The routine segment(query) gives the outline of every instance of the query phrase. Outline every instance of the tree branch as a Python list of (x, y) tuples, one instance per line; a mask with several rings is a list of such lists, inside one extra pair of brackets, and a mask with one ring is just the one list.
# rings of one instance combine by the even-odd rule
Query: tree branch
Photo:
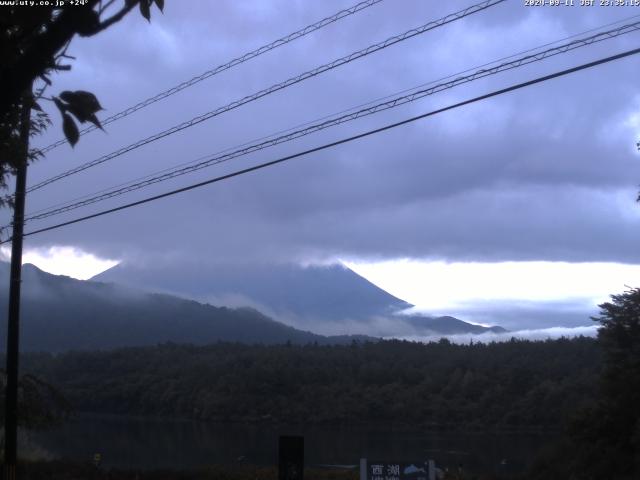
[(115, 1), (116, 0), (109, 0), (104, 6), (100, 5), (99, 14), (102, 15), (102, 13), (106, 11)]
[(132, 10), (139, 2), (126, 2), (124, 7), (117, 13), (112, 16), (108, 19), (100, 23), (98, 27), (92, 34), (92, 36), (102, 31), (121, 20), (124, 16)]
[(4, 84), (0, 96), (0, 112), (7, 111), (20, 97), (22, 93), (31, 83), (36, 78), (44, 74), (51, 60), (78, 31), (86, 21), (87, 17), (86, 9), (92, 9), (97, 4), (98, 0), (89, 0), (82, 8), (76, 7), (67, 8), (53, 20), (45, 32), (35, 38), (21, 57), (15, 64), (5, 66), (0, 71)]

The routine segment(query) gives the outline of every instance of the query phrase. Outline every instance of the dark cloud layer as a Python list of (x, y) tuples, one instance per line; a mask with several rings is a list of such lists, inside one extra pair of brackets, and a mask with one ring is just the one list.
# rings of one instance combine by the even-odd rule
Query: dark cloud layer
[[(634, 145), (640, 135), (640, 90), (637, 85), (637, 57), (463, 108), (281, 166), (103, 218), (29, 238), (28, 245), (67, 244), (116, 258), (138, 255), (179, 255), (215, 259), (324, 259), (342, 257), (374, 259), (408, 257), (487, 261), (499, 260), (638, 261), (640, 215), (634, 202), (640, 179), (640, 164)], [(434, 79), (631, 15), (631, 10), (572, 7), (531, 9), (514, 0), (452, 25), (439, 29), (241, 108), (31, 195), (28, 204), (31, 211), (165, 168)], [(76, 40), (72, 53), (78, 57), (72, 72), (56, 78), (54, 92), (67, 88), (94, 90), (110, 114), (241, 53), (349, 5), (350, 1), (312, 2), (269, 1), (265, 2), (168, 2), (165, 16), (155, 16), (150, 26), (134, 15), (96, 39)], [(30, 181), (37, 181), (334, 58), (472, 3), (468, 1), (445, 2), (389, 1), (188, 90), (82, 139), (75, 151), (64, 145), (30, 170)], [(640, 34), (636, 33), (446, 92), (426, 100), (238, 160), (104, 204), (113, 206), (378, 126), (530, 78), (636, 46)], [(38, 144), (58, 139), (58, 124)], [(59, 218), (66, 219), (97, 210), (98, 206)]]

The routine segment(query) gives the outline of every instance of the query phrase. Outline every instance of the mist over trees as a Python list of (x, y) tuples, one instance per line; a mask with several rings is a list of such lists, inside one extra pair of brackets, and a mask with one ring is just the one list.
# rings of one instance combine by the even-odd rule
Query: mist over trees
[(638, 478), (640, 441), (640, 289), (632, 289), (601, 305), (601, 315), (593, 319), (601, 324), (598, 338), (575, 338), (533, 342), (514, 339), (504, 343), (456, 345), (445, 339), (435, 343), (423, 344), (396, 340), (345, 345), (292, 344), (266, 345), (223, 343), (201, 346), (168, 343), (152, 347), (132, 347), (106, 351), (25, 354), (22, 363), (26, 371), (54, 385), (77, 412), (84, 412), (277, 424), (319, 424), (400, 426), (414, 429), (471, 431), (554, 432), (560, 435), (521, 478), (532, 480), (613, 478), (623, 480)]

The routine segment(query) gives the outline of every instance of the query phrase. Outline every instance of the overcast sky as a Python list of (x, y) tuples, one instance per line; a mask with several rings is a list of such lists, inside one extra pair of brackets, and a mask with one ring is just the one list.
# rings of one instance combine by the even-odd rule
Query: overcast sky
[[(171, 257), (214, 261), (346, 261), (363, 273), (377, 264), (379, 280), (392, 290), (408, 278), (409, 270), (383, 271), (383, 267), (403, 259), (424, 265), (485, 265), (487, 284), (496, 284), (492, 294), (472, 295), (473, 286), (462, 287), (456, 301), (438, 303), (425, 289), (424, 306), (441, 310), (474, 299), (472, 315), (512, 312), (508, 299), (546, 303), (538, 313), (566, 298), (587, 311), (611, 289), (639, 283), (640, 209), (635, 201), (640, 183), (640, 159), (634, 143), (640, 139), (639, 56), (635, 56), (432, 117), (400, 128), (258, 172), (105, 217), (28, 238), (26, 248), (72, 247), (104, 259)], [(565, 7), (524, 7), (524, 0), (512, 0), (399, 44), (225, 114), (31, 194), (26, 205), (29, 212), (96, 191), (513, 54), (640, 13), (640, 8)], [(109, 115), (230, 59), (355, 3), (351, 0), (316, 1), (173, 1), (167, 2), (164, 16), (155, 11), (150, 25), (136, 13), (94, 39), (75, 39), (69, 53), (77, 57), (72, 71), (55, 77), (52, 94), (69, 88), (94, 91)], [(212, 78), (81, 139), (76, 148), (61, 146), (29, 170), (29, 185), (336, 58), (474, 3), (470, 1), (385, 0), (380, 4)], [(376, 127), (548, 73), (640, 46), (640, 33), (633, 33), (529, 66), (452, 89), (417, 102), (264, 151), (55, 218), (60, 221), (195, 182)], [(530, 265), (552, 265), (539, 273), (538, 284), (561, 270), (566, 273), (567, 296), (559, 283), (553, 295), (497, 294), (506, 278), (515, 283), (531, 279)], [(35, 143), (43, 146), (60, 137), (59, 114), (52, 112), (53, 128)], [(592, 285), (581, 293), (569, 285), (577, 277), (593, 277)], [(569, 270), (574, 263), (598, 263), (592, 270)], [(27, 230), (56, 223), (50, 219), (28, 225)], [(434, 269), (411, 280), (434, 279)], [(503, 262), (523, 266), (506, 272)], [(568, 319), (566, 325), (587, 324)]]

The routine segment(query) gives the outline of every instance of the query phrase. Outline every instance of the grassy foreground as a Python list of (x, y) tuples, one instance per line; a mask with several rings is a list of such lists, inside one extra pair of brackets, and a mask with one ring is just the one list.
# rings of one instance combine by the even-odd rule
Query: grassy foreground
[[(154, 471), (144, 471), (97, 468), (91, 464), (57, 461), (39, 462), (25, 463), (19, 466), (19, 480), (181, 480), (263, 480), (277, 480), (278, 472), (276, 467), (239, 466), (217, 466), (187, 471), (160, 470)], [(359, 476), (358, 471), (323, 469), (305, 469), (304, 480), (357, 480)]]
[[(91, 464), (60, 461), (49, 461), (45, 462), (34, 462), (24, 463), (19, 466), (18, 475), (19, 480), (214, 480), (278, 480), (278, 467), (238, 466), (215, 466), (187, 471), (171, 470), (141, 471), (97, 468)], [(358, 470), (305, 468), (304, 480), (359, 480)], [(515, 480), (516, 477), (506, 477), (489, 475), (473, 475), (449, 473), (445, 475), (445, 480), (508, 480)], [(526, 477), (517, 477), (522, 480)]]

